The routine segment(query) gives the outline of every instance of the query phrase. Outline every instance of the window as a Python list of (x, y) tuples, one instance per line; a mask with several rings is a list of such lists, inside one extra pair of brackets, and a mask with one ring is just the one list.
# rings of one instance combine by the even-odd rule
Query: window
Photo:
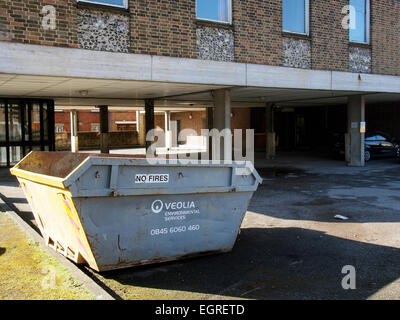
[(350, 11), (355, 10), (352, 12), (350, 12), (350, 28), (349, 32), (350, 36), (350, 41), (360, 43), (369, 43), (369, 26), (370, 22), (369, 15), (369, 0), (350, 0)]
[(283, 0), (283, 22), (282, 20), (283, 26), (283, 31), (287, 32), (303, 34), (309, 35), (309, 0)]
[(82, 2), (98, 4), (111, 6), (123, 8), (128, 8), (128, 0), (77, 0), (78, 2)]
[(196, 15), (198, 19), (214, 21), (216, 22), (229, 23), (229, 25), (232, 21), (232, 0), (196, 0)]
[(56, 123), (55, 126), (55, 132), (58, 133), (63, 133), (64, 131), (64, 124)]
[(98, 123), (92, 123), (91, 126), (91, 132), (100, 132), (100, 124)]

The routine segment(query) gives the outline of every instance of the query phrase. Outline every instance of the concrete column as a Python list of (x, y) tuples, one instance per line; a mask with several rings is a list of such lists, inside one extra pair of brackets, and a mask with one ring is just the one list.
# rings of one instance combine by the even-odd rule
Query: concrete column
[(100, 149), (101, 153), (110, 153), (109, 144), (109, 123), (108, 106), (101, 106), (99, 107), (100, 111)]
[(364, 166), (365, 164), (364, 154), (365, 134), (365, 97), (360, 95), (361, 96), (354, 96), (348, 97), (347, 114), (347, 132), (345, 141), (346, 147), (346, 161), (349, 166)]
[(266, 132), (266, 159), (274, 159), (276, 155), (276, 135), (274, 131), (274, 117), (273, 104), (267, 104), (267, 105), (265, 109), (266, 118), (265, 116)]
[[(210, 107), (208, 108), (207, 109), (207, 128), (209, 131), (213, 129), (214, 127), (214, 110), (215, 108)], [(212, 154), (213, 156), (212, 149), (212, 138), (210, 137), (208, 137), (208, 158), (209, 160), (212, 159)]]
[(231, 123), (231, 97), (230, 90), (224, 89), (214, 91), (214, 107), (215, 105), (213, 124), (215, 129), (217, 129), (220, 131), (227, 129), (229, 129), (225, 131), (223, 142), (221, 144), (221, 160), (232, 160), (232, 151), (233, 153), (232, 144)]
[(77, 110), (71, 110), (70, 115), (71, 135), (71, 151), (75, 153), (79, 152), (79, 148), (78, 129), (78, 114)]
[(165, 114), (165, 146), (167, 149), (171, 149), (172, 147), (172, 140), (171, 121), (171, 116), (170, 111), (166, 111)]
[(141, 112), (139, 112), (138, 117), (138, 130), (139, 132), (138, 137), (139, 141), (139, 145), (145, 147), (146, 145), (146, 138), (145, 119), (145, 113)]
[[(154, 120), (154, 100), (152, 99), (146, 99), (145, 102), (145, 126), (146, 138), (148, 133), (148, 132), (154, 129), (155, 125)], [(145, 143), (146, 145), (146, 149), (150, 147), (150, 145), (154, 142), (150, 141), (146, 141)]]
[(140, 117), (140, 112), (138, 111), (136, 111), (136, 131), (139, 132), (140, 130), (140, 120), (139, 115)]

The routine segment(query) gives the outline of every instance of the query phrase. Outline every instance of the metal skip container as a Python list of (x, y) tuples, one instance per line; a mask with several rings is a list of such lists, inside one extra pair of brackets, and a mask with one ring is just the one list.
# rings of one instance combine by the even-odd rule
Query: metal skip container
[(262, 180), (249, 162), (235, 162), (228, 164), (221, 163), (215, 164), (209, 161), (199, 161), (193, 164), (181, 164), (176, 160), (167, 160), (163, 163), (153, 163), (144, 158), (63, 152), (37, 152), (33, 151), (11, 169), (11, 173), (17, 177), (30, 205), (37, 224), (47, 244), (78, 264), (85, 263), (97, 272), (173, 260), (199, 255), (231, 251), (233, 247), (250, 200)]

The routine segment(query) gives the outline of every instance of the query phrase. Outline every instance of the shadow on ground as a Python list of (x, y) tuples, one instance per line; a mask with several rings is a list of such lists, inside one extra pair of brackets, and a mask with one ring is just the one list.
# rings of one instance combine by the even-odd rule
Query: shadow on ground
[(6, 248), (0, 247), (0, 256), (4, 254), (6, 252)]
[[(111, 289), (119, 291), (119, 286), (124, 286), (123, 292), (135, 289), (131, 286), (144, 288), (151, 292), (151, 288), (158, 289), (181, 291), (180, 299), (185, 299), (185, 292), (195, 292), (203, 294), (204, 298), (223, 297), (262, 299), (365, 299), (399, 278), (400, 249), (357, 242), (331, 236), (320, 232), (297, 228), (276, 228), (266, 229), (250, 228), (243, 230), (232, 253), (180, 261), (158, 265), (107, 272), (102, 274), (107, 283), (112, 283)], [(344, 290), (340, 284), (345, 275), (340, 272), (345, 265), (353, 265), (356, 269), (357, 290)], [(148, 294), (156, 299), (163, 299), (162, 290), (160, 296)]]

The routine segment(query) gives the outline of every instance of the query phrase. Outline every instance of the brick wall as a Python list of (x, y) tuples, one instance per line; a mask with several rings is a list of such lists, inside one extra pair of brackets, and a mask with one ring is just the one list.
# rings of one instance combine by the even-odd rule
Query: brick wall
[[(129, 11), (120, 14), (129, 18), (129, 44), (124, 39), (122, 49), (119, 42), (110, 51), (126, 51), (139, 54), (146, 54), (188, 58), (197, 58), (196, 29), (206, 28), (204, 24), (196, 21), (195, 0), (129, 0)], [(0, 0), (0, 40), (26, 43), (72, 47), (78, 47), (77, 15), (79, 11), (75, 0)], [(238, 62), (284, 66), (299, 66), (295, 63), (284, 63), (288, 58), (283, 50), (285, 39), (300, 39), (295, 36), (282, 33), (282, 0), (251, 0), (245, 1), (233, 0), (233, 26), (224, 26), (212, 24), (213, 29), (233, 33), (234, 53), (234, 61)], [(311, 69), (350, 71), (348, 31), (342, 28), (341, 23), (344, 17), (342, 7), (348, 4), (349, 0), (312, 0), (310, 4), (310, 37), (299, 37), (310, 45)], [(371, 68), (373, 73), (400, 75), (400, 0), (371, 0)], [(57, 30), (44, 30), (41, 25), (43, 15), (39, 13), (44, 5), (54, 5), (57, 13)], [(96, 43), (82, 46), (87, 49), (104, 50)], [(120, 15), (113, 10), (105, 8), (101, 10), (111, 13), (104, 15), (114, 17)], [(302, 67), (308, 68), (309, 62), (300, 60)], [(94, 9), (80, 11), (91, 13)]]
[[(84, 111), (78, 111), (78, 119), (79, 127), (78, 131), (81, 132), (91, 132), (92, 130), (92, 124), (95, 123), (99, 124), (100, 122), (100, 115), (98, 112)], [(63, 112), (55, 112), (55, 124), (64, 124), (64, 132), (69, 132), (71, 131), (70, 120), (70, 111), (65, 111)]]
[(235, 53), (235, 62), (275, 65), (282, 65), (282, 20), (281, 18), (282, 10), (281, 0), (268, 1), (252, 0), (245, 1), (233, 0), (233, 14)]
[(371, 23), (372, 64), (372, 72), (380, 74), (400, 75), (400, 0), (382, 0), (376, 1), (371, 0), (371, 12), (372, 16)]
[[(0, 40), (18, 42), (32, 44), (47, 45), (77, 48), (76, 9), (75, 1), (67, 0), (0, 0)], [(42, 20), (45, 15), (41, 14), (41, 9), (47, 5), (51, 5), (55, 7), (56, 11), (56, 30), (45, 30), (42, 26)]]
[(130, 22), (131, 36), (131, 52), (139, 54), (146, 54), (168, 56), (190, 58), (196, 58), (196, 29), (194, 21), (196, 16), (195, 7), (195, 0), (162, 0), (129, 0), (129, 7), (131, 18)]
[(348, 30), (342, 29), (342, 21), (344, 16), (342, 13), (342, 7), (349, 4), (349, 0), (314, 0), (310, 2), (310, 25), (312, 69), (345, 71), (349, 71), (349, 49), (348, 51), (349, 35)]
[(118, 131), (118, 125), (115, 123), (118, 121), (127, 121), (131, 122), (136, 121), (136, 111), (114, 111), (109, 113), (112, 115), (112, 125), (110, 129), (110, 131)]
[[(123, 132), (109, 132), (109, 145), (113, 148), (127, 148), (136, 147), (138, 144), (138, 135), (137, 131), (127, 131)], [(96, 132), (78, 132), (79, 150), (96, 150), (100, 149), (100, 134)], [(66, 151), (71, 150), (71, 134), (66, 132), (62, 133), (55, 133), (56, 151)]]
[(206, 112), (204, 111), (195, 111), (191, 112), (183, 112), (171, 113), (171, 121), (175, 121), (180, 120), (180, 124), (181, 130), (188, 129), (192, 129), (197, 132), (197, 135), (201, 135), (201, 129), (205, 129), (206, 127)]

